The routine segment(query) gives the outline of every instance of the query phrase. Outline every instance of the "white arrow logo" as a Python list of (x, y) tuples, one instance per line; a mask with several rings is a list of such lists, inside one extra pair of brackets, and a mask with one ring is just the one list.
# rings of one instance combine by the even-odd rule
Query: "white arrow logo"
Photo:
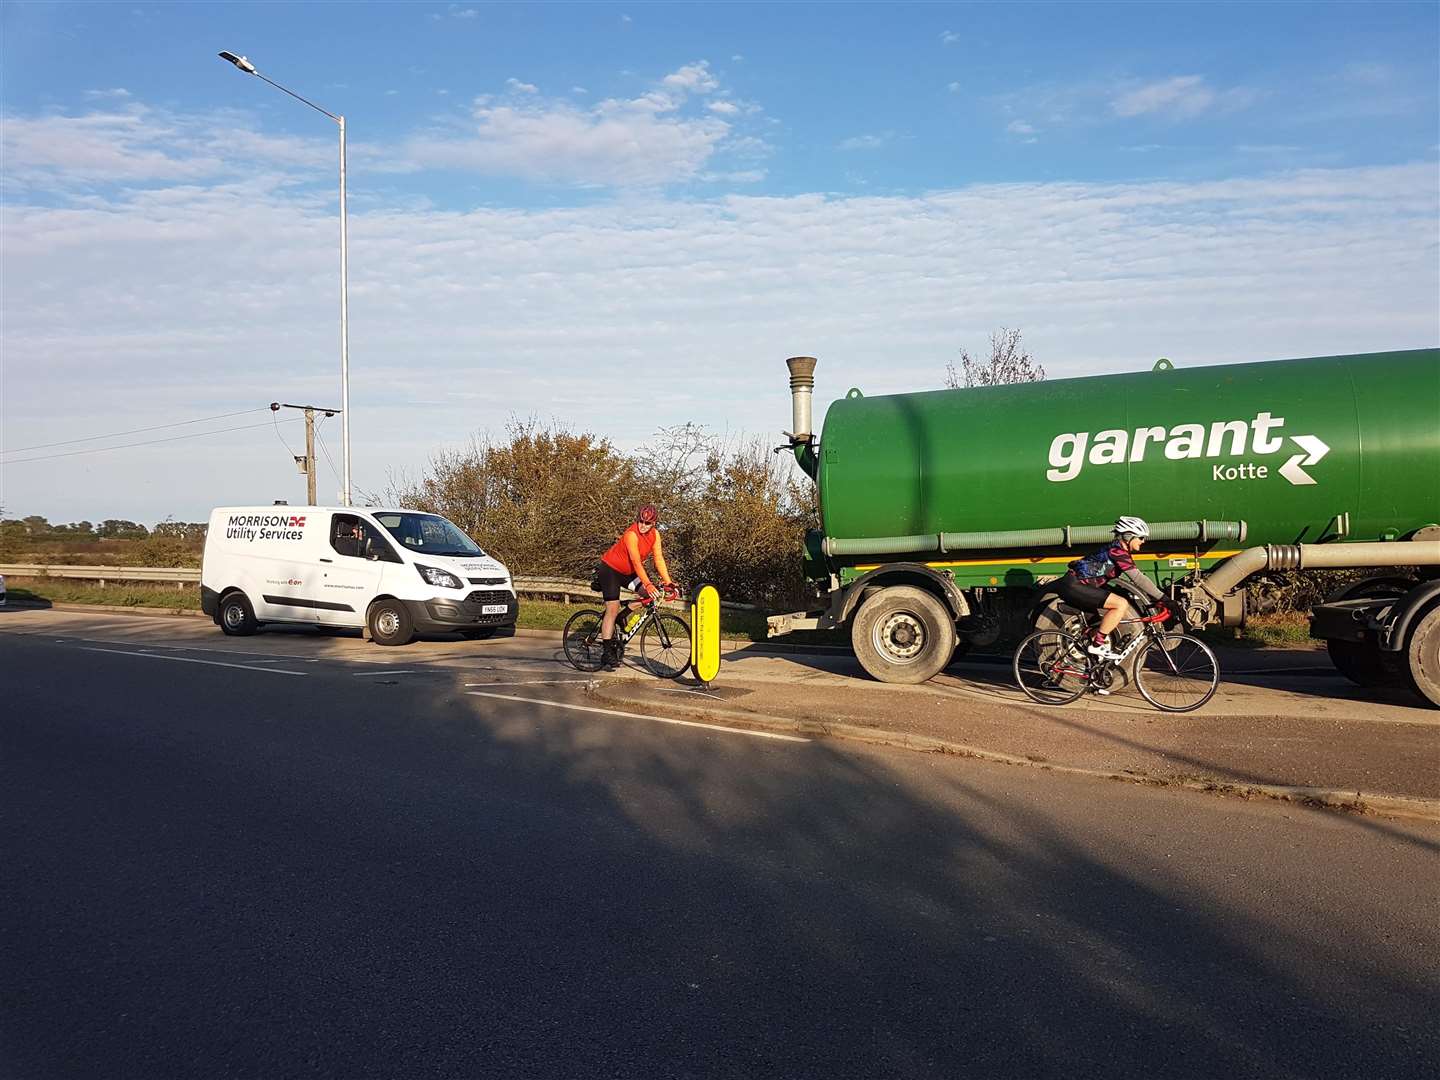
[(1313, 485), (1318, 482), (1307, 474), (1302, 467), (1313, 466), (1328, 454), (1330, 447), (1315, 435), (1294, 435), (1289, 438), (1306, 453), (1294, 455), (1277, 471), (1293, 485)]

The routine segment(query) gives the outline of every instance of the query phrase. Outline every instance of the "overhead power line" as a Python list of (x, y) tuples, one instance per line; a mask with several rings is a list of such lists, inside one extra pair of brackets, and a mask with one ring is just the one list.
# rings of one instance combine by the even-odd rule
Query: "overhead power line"
[[(262, 423), (253, 425), (245, 425), (150, 440), (146, 440), (112, 446), (13, 460), (0, 461), (0, 466), (7, 466), (98, 453), (121, 449), (165, 443), (232, 432), (249, 430), (271, 426)], [(278, 422), (280, 423), (299, 423), (301, 418)]]
[(343, 484), (340, 475), (328, 450), (328, 447), (324, 441), (322, 431), (326, 418), (322, 418), (316, 432), (321, 448), (331, 471), (338, 485)]
[(157, 430), (208, 422), (263, 411), (265, 407), (209, 416), (208, 417), (117, 432), (18, 448), (8, 448), (0, 450), (0, 454), (12, 454), (64, 445), (115, 438)]

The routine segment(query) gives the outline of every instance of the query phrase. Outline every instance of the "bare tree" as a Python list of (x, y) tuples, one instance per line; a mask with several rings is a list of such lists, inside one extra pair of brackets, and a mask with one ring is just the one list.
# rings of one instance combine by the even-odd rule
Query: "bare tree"
[(987, 363), (978, 362), (962, 347), (960, 351), (960, 368), (958, 372), (954, 362), (947, 363), (946, 388), (974, 388), (1043, 381), (1046, 377), (1045, 369), (1022, 346), (1020, 330), (1003, 328), (991, 335), (991, 354)]

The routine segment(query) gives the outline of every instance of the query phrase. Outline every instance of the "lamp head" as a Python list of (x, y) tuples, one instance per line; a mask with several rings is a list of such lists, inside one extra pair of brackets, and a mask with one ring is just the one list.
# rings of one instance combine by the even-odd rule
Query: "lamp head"
[(245, 57), (228, 51), (220, 51), (219, 57), (231, 63), (243, 72), (254, 75), (257, 74), (257, 70), (253, 64)]

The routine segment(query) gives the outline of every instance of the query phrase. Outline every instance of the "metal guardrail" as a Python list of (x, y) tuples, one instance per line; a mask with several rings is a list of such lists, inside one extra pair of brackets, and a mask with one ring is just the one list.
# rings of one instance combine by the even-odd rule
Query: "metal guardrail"
[(103, 586), (110, 581), (141, 581), (183, 584), (200, 582), (200, 568), (170, 568), (135, 566), (66, 565), (51, 564), (0, 564), (0, 575), (11, 576), (60, 578), (97, 581)]
[[(0, 564), (0, 576), (52, 578), (95, 581), (103, 588), (110, 582), (150, 582), (175, 584), (179, 588), (200, 582), (200, 568), (162, 568), (137, 566), (61, 565), (57, 564)], [(578, 600), (600, 602), (601, 594), (590, 589), (588, 582), (566, 578), (519, 575), (513, 579), (517, 595), (555, 596), (568, 604)], [(740, 611), (760, 610), (754, 605), (724, 602), (722, 608)]]

